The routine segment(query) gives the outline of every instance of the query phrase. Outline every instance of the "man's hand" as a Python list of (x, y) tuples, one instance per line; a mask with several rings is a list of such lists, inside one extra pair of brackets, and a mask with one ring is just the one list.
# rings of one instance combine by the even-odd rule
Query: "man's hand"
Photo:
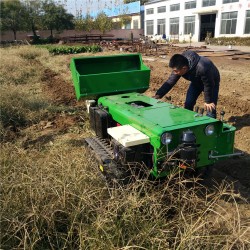
[(156, 99), (160, 99), (162, 98), (158, 95), (154, 95), (156, 96), (154, 96), (152, 97)]
[(213, 103), (211, 103), (207, 104), (209, 103), (204, 103), (204, 106), (207, 111), (212, 112), (212, 110), (216, 108), (215, 104)]

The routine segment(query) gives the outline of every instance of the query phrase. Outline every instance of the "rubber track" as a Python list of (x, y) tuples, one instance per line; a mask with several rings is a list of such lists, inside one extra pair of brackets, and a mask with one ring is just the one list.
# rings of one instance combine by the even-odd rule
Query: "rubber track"
[(88, 146), (92, 150), (96, 157), (99, 162), (103, 164), (110, 163), (113, 158), (114, 158), (112, 149), (111, 147), (105, 139), (102, 139), (98, 137), (88, 137), (90, 138), (85, 138), (85, 141)]

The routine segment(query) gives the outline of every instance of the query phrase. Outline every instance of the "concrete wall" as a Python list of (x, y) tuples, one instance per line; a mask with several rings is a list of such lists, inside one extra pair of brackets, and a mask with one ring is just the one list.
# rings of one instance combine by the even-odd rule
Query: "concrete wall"
[[(114, 39), (119, 38), (126, 39), (130, 39), (131, 37), (131, 30), (133, 33), (134, 40), (140, 38), (140, 34), (144, 34), (142, 29), (135, 29), (137, 30), (131, 29), (126, 29), (128, 30), (122, 29), (118, 29), (120, 30), (112, 30), (105, 33), (109, 34), (113, 34), (114, 35)], [(69, 36), (82, 35), (88, 34), (89, 32), (80, 31), (72, 30), (66, 30), (61, 33), (53, 32), (54, 36), (60, 38)], [(7, 31), (2, 33), (0, 37), (0, 41), (13, 41), (14, 39), (14, 35), (12, 31)], [(17, 40), (23, 40), (28, 39), (27, 35), (32, 35), (32, 32), (17, 32)], [(50, 31), (46, 30), (47, 31), (38, 31), (37, 34), (42, 38), (46, 38), (50, 36)], [(91, 31), (90, 34), (101, 34), (100, 31)]]

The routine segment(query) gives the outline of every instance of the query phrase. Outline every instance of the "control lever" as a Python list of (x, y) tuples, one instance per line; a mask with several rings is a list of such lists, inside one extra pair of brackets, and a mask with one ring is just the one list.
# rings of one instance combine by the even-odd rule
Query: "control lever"
[(204, 110), (204, 108), (201, 108), (200, 110), (200, 114), (199, 111), (199, 106), (196, 106), (195, 109), (196, 115), (195, 113), (194, 117), (199, 117), (203, 116)]
[(224, 119), (225, 111), (221, 111), (220, 114), (220, 120), (223, 121)]

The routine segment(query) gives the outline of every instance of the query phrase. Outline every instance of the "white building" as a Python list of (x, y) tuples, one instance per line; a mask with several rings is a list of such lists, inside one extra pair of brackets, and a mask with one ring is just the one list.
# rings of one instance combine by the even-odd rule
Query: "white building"
[(205, 39), (207, 32), (211, 33), (212, 37), (250, 37), (250, 0), (160, 0), (156, 0), (145, 4), (144, 13), (145, 26), (144, 31), (145, 36), (160, 35), (166, 34), (166, 38), (175, 39), (181, 41), (189, 41), (191, 36), (192, 41), (202, 41)]
[[(144, 6), (140, 6), (140, 1), (136, 1), (126, 4), (116, 4), (111, 8), (105, 8), (91, 13), (91, 16), (95, 18), (102, 12), (103, 12), (109, 17), (111, 17), (113, 22), (118, 24), (116, 29), (136, 29), (134, 30), (142, 29), (143, 27), (144, 22), (142, 21)], [(120, 27), (119, 23), (123, 17), (123, 19), (127, 18), (126, 22), (122, 24), (122, 27)], [(119, 0), (118, 3), (120, 2)]]

